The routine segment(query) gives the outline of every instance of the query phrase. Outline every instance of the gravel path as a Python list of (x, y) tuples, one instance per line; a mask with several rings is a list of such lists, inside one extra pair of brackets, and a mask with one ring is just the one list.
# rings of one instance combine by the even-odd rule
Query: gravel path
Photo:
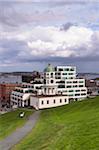
[(19, 128), (14, 132), (3, 140), (1, 141), (0, 142), (0, 150), (10, 150), (12, 147), (13, 146), (18, 143), (21, 139), (29, 133), (35, 125), (39, 117), (40, 113), (40, 111), (37, 111), (33, 113), (29, 118), (29, 119), (23, 127)]

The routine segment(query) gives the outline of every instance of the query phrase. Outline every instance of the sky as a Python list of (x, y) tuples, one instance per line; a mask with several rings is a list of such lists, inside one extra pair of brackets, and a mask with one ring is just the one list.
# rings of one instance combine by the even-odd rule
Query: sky
[(77, 66), (77, 72), (95, 72), (99, 73), (99, 0), (50, 0), (49, 1), (45, 0), (34, 1), (32, 0), (0, 0), (0, 72), (23, 71), (32, 71), (34, 70), (43, 71), (47, 64), (50, 63), (55, 66), (58, 65), (73, 65)]

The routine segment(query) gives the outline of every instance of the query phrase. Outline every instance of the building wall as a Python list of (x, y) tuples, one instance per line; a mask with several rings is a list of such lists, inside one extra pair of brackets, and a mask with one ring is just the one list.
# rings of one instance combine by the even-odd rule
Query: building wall
[(22, 106), (21, 101), (22, 103), (23, 97), (24, 94), (20, 92), (14, 91), (13, 90), (10, 96), (11, 104), (11, 106), (16, 105), (20, 107)]
[(34, 106), (33, 107), (38, 110), (39, 108), (39, 99), (40, 98), (31, 96), (30, 99), (30, 106)]
[(14, 90), (17, 85), (18, 87), (18, 84), (0, 84), (0, 99), (1, 103), (2, 103), (6, 104), (7, 102), (10, 103), (10, 96), (12, 91)]
[(35, 97), (31, 96), (30, 101), (30, 105), (37, 109), (41, 109), (55, 107), (65, 105), (69, 103), (69, 100), (67, 96), (54, 96), (50, 97), (52, 96), (48, 97), (47, 96), (45, 97)]
[(19, 102), (19, 105), (23, 105), (26, 104), (27, 106), (27, 104), (26, 100), (27, 102), (31, 94), (33, 94), (33, 91), (37, 91), (39, 92), (37, 93), (42, 93), (39, 88), (39, 90), (38, 90), (39, 86), (40, 88), (42, 84), (34, 84), (26, 83), (22, 83), (21, 87), (16, 87), (12, 92), (10, 97), (11, 97), (12, 106), (13, 104), (18, 105)]

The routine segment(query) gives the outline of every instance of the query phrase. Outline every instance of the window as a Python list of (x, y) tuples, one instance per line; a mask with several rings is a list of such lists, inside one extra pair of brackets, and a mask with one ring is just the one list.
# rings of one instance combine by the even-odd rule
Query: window
[(75, 96), (80, 96), (80, 94), (75, 94)]
[(51, 83), (53, 83), (53, 80), (51, 80)]
[(63, 75), (67, 75), (67, 73), (63, 73)]
[(65, 103), (67, 101), (65, 98)]
[(55, 67), (55, 71), (57, 71), (57, 67)]
[(51, 73), (51, 78), (53, 78), (53, 73)]
[(83, 91), (87, 91), (84, 89), (80, 90)]
[(73, 96), (73, 94), (69, 94), (68, 96)]
[(79, 85), (79, 87), (83, 87), (83, 85)]
[(73, 87), (77, 87), (77, 85), (73, 85)]
[(47, 84), (49, 84), (49, 80), (47, 80)]
[(77, 83), (77, 81), (73, 81), (73, 83)]
[(58, 88), (65, 88), (65, 85), (58, 85)]
[(63, 80), (60, 81), (56, 81), (56, 83), (65, 83), (65, 81), (61, 81)]
[(71, 79), (73, 79), (73, 77), (68, 78)]
[(75, 92), (73, 90), (69, 90), (69, 92)]
[(63, 77), (63, 79), (67, 79), (67, 77)]
[(67, 88), (71, 88), (71, 86), (67, 86)]
[(73, 73), (69, 73), (69, 75), (73, 75)]
[(86, 93), (81, 93), (81, 95), (86, 95)]
[(83, 81), (79, 81), (79, 83), (83, 83)]
[(74, 71), (74, 68), (71, 68), (70, 71)]
[(60, 103), (62, 103), (62, 99), (60, 99)]
[(76, 92), (80, 92), (80, 90), (75, 90)]
[(59, 71), (63, 71), (63, 68), (59, 68)]
[(46, 84), (46, 80), (44, 78), (44, 84)]
[(47, 100), (47, 104), (49, 104), (49, 100)]
[(55, 77), (55, 79), (62, 79), (59, 77)]
[(68, 92), (66, 90), (62, 92)]
[(67, 84), (72, 83), (72, 81), (67, 81)]
[(69, 68), (65, 68), (64, 71), (69, 71)]
[(55, 98), (53, 102), (54, 104), (55, 102)]
[(49, 76), (49, 73), (45, 74), (48, 76)]
[(44, 103), (43, 99), (41, 102), (42, 106)]
[(55, 75), (61, 75), (61, 73), (60, 72), (56, 72)]
[(25, 91), (24, 93), (29, 93), (29, 91)]

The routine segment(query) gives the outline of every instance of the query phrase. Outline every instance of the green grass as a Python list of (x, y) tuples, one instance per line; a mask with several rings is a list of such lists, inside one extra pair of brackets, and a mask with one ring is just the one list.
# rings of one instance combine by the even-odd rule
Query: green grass
[[(8, 135), (12, 133), (13, 131), (19, 127), (21, 127), (25, 123), (29, 116), (30, 115), (33, 113), (33, 110), (25, 109), (17, 109), (16, 111), (5, 113), (7, 114), (0, 115), (0, 140), (4, 138)], [(19, 117), (19, 113), (21, 112), (24, 111), (25, 112), (25, 116), (22, 118)]]
[(76, 102), (74, 102), (68, 105), (51, 109), (47, 109), (42, 111), (40, 118), (37, 124), (31, 133), (30, 133), (17, 145), (12, 149), (15, 150), (99, 150), (99, 97), (97, 97), (93, 99)]

